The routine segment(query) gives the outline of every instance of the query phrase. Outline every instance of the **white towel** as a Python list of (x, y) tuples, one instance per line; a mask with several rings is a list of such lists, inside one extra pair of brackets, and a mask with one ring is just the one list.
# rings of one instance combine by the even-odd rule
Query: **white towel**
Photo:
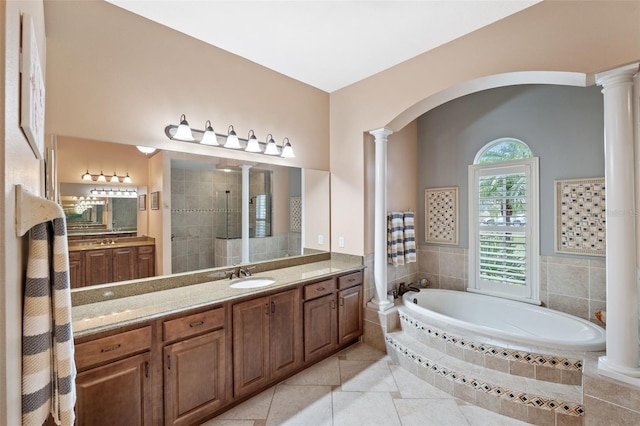
[(387, 232), (388, 236), (387, 247), (387, 251), (388, 263), (395, 266), (404, 265), (403, 220), (403, 214), (400, 212), (391, 212), (387, 214)]
[[(35, 425), (44, 424), (50, 412), (57, 425), (72, 426), (75, 419), (74, 407), (76, 398), (75, 385), (76, 370), (74, 359), (73, 335), (71, 325), (71, 305), (68, 250), (65, 219), (61, 218), (34, 226), (31, 231), (23, 311), (22, 384), (22, 425)], [(53, 227), (53, 237), (50, 239), (51, 227)]]
[(403, 216), (403, 232), (404, 254), (404, 263), (411, 263), (416, 262), (417, 255), (416, 254), (415, 232), (414, 221), (414, 212), (405, 212)]

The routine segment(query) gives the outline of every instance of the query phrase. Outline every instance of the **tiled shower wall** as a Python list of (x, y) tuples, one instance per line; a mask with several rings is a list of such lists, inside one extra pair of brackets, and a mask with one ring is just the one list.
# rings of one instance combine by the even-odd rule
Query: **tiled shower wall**
[[(554, 256), (540, 256), (540, 298), (544, 306), (580, 317), (598, 323), (594, 315), (596, 311), (605, 309), (606, 293), (606, 272), (604, 260), (585, 259)], [(418, 276), (428, 278), (431, 283), (429, 287), (465, 291), (468, 285), (468, 249), (424, 245), (418, 247)]]

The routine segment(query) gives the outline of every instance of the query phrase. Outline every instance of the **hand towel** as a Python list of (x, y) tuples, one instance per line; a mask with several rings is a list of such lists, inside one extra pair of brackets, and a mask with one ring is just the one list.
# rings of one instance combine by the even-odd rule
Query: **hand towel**
[[(61, 218), (34, 226), (31, 230), (27, 275), (25, 285), (23, 314), (22, 425), (39, 425), (45, 422), (50, 412), (56, 424), (66, 426), (73, 425), (75, 418), (74, 408), (76, 396), (75, 387), (76, 367), (75, 369), (73, 338), (71, 323), (71, 304), (70, 287), (68, 271), (69, 267), (65, 219)], [(53, 238), (50, 238), (51, 228), (53, 226)]]
[(387, 234), (388, 238), (387, 245), (387, 251), (388, 263), (395, 266), (404, 265), (403, 220), (403, 214), (400, 212), (390, 212), (387, 216)]
[(403, 215), (403, 234), (404, 256), (404, 263), (411, 263), (416, 262), (417, 257), (416, 250), (415, 236), (414, 217), (414, 212), (405, 212)]

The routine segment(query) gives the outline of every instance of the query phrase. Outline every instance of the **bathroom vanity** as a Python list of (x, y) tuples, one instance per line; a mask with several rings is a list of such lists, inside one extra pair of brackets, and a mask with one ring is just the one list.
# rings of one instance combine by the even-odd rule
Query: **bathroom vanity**
[[(75, 355), (78, 372), (76, 413), (78, 425), (116, 424), (127, 418), (129, 424), (152, 425), (194, 425), (212, 417), (358, 340), (363, 330), (363, 267), (360, 262), (333, 259), (262, 271), (257, 267), (253, 277), (269, 277), (274, 284), (253, 288), (234, 288), (229, 285), (238, 281), (219, 277), (226, 271), (212, 271), (218, 279), (174, 287), (160, 282), (149, 285), (157, 290), (123, 297), (109, 287), (91, 289), (84, 295), (76, 295), (72, 313), (76, 350)], [(208, 275), (202, 274), (194, 280), (199, 281)]]

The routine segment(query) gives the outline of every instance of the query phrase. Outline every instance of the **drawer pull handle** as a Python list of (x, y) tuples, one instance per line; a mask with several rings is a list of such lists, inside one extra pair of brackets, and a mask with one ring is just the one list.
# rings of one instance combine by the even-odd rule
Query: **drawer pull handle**
[(355, 281), (357, 279), (353, 278), (349, 278), (348, 281), (351, 282)]
[(191, 323), (188, 325), (192, 328), (200, 326), (204, 324), (204, 321), (202, 320), (200, 321)]
[(318, 286), (317, 291), (324, 291), (325, 289), (325, 287), (319, 287)]
[(117, 345), (110, 347), (101, 349), (101, 353), (105, 353), (113, 351), (119, 349), (121, 346), (121, 344), (117, 344)]

